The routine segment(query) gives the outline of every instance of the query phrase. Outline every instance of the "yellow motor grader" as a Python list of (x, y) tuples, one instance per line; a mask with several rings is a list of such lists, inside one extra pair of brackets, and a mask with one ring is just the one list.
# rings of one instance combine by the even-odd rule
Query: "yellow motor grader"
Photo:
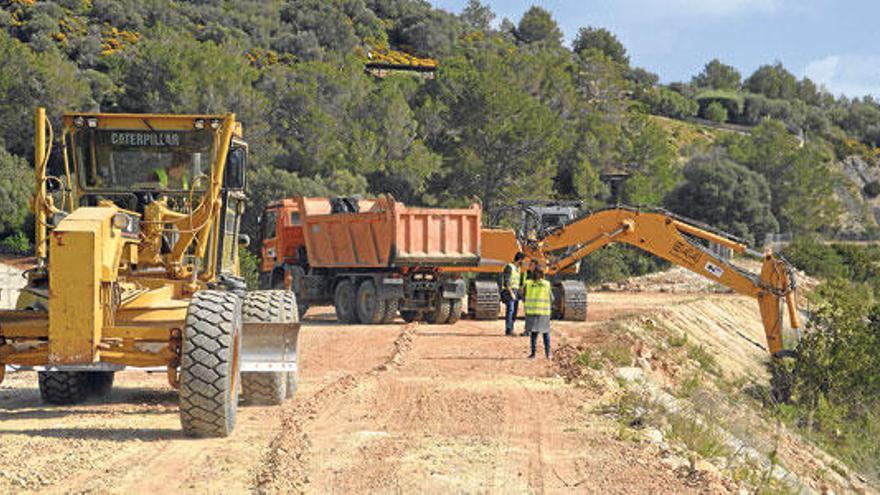
[(41, 396), (46, 403), (71, 404), (92, 396), (106, 395), (111, 389), (115, 372), (127, 367), (165, 369), (171, 385), (179, 389), (181, 427), (191, 436), (226, 436), (234, 429), (239, 393), (250, 403), (277, 404), (295, 393), (297, 382), (297, 348), (299, 328), (295, 297), (291, 291), (248, 291), (239, 271), (238, 248), (249, 240), (238, 231), (245, 204), (245, 172), (248, 149), (234, 115), (177, 115), (73, 113), (64, 114), (57, 173), (47, 172), (53, 139), (52, 125), (41, 107), (35, 115), (35, 192), (34, 199), (36, 267), (26, 272), (28, 282), (14, 310), (0, 311), (0, 382), (6, 369), (37, 369)]

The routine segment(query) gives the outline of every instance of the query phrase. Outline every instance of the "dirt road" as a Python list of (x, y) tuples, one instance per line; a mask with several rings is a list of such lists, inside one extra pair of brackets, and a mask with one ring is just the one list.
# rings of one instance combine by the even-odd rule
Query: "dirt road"
[[(453, 326), (404, 325), (337, 326), (325, 308), (312, 308), (301, 337), (301, 378), (299, 396), (280, 408), (242, 407), (237, 429), (229, 439), (190, 440), (180, 434), (175, 392), (166, 385), (164, 376), (130, 372), (120, 373), (109, 403), (47, 408), (40, 403), (34, 373), (10, 374), (0, 389), (0, 493), (31, 491), (63, 493), (289, 492), (332, 493), (366, 492), (521, 492), (672, 493), (690, 489), (659, 459), (649, 444), (618, 439), (616, 423), (592, 412), (599, 404), (594, 392), (564, 383), (552, 362), (526, 360), (528, 340), (502, 336), (503, 322), (462, 321)], [(589, 323), (557, 323), (555, 342), (581, 340), (600, 342), (612, 337), (603, 323), (616, 316), (700, 296), (681, 294), (599, 294), (592, 295)]]

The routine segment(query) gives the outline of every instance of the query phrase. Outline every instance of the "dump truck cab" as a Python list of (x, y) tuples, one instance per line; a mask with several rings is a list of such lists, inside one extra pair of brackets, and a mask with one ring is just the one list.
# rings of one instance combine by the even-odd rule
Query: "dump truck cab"
[[(298, 325), (293, 294), (250, 293), (239, 273), (238, 247), (249, 240), (239, 232), (245, 205), (245, 177), (248, 149), (234, 115), (186, 115), (72, 113), (63, 115), (60, 141), (62, 158), (54, 176), (47, 168), (54, 140), (51, 126), (42, 109), (38, 109), (35, 122), (35, 253), (38, 265), (27, 273), (28, 281), (15, 311), (0, 311), (0, 380), (5, 365), (38, 370), (41, 395), (49, 403), (70, 403), (109, 391), (115, 372), (127, 367), (166, 368), (170, 383), (181, 390), (181, 422), (186, 432), (198, 436), (223, 436), (232, 431), (240, 390), (255, 401), (271, 380), (276, 397), (295, 380)], [(270, 314), (263, 310), (271, 300), (280, 308)]]

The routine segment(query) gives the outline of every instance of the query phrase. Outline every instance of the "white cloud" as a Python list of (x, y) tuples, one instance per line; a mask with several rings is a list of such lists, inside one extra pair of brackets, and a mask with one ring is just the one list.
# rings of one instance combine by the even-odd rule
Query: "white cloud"
[(807, 63), (803, 73), (818, 85), (823, 86), (832, 93), (838, 95), (842, 94), (852, 97), (868, 95), (880, 97), (880, 55), (832, 55)]

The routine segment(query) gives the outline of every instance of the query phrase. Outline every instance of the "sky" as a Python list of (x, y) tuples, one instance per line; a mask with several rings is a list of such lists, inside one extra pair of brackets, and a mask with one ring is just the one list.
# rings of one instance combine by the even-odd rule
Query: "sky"
[[(550, 11), (563, 30), (567, 43), (572, 40), (581, 26), (604, 27), (616, 34), (628, 50), (632, 65), (645, 68), (659, 75), (662, 82), (687, 81), (712, 59), (716, 58), (739, 69), (745, 78), (761, 65), (780, 61), (799, 78), (806, 76), (836, 95), (880, 97), (880, 0), (548, 0), (542, 1), (482, 0), (483, 5), (489, 5), (497, 15), (496, 22), (505, 17), (517, 23), (522, 14), (532, 5), (538, 5)], [(429, 0), (436, 7), (459, 14), (468, 0)]]

